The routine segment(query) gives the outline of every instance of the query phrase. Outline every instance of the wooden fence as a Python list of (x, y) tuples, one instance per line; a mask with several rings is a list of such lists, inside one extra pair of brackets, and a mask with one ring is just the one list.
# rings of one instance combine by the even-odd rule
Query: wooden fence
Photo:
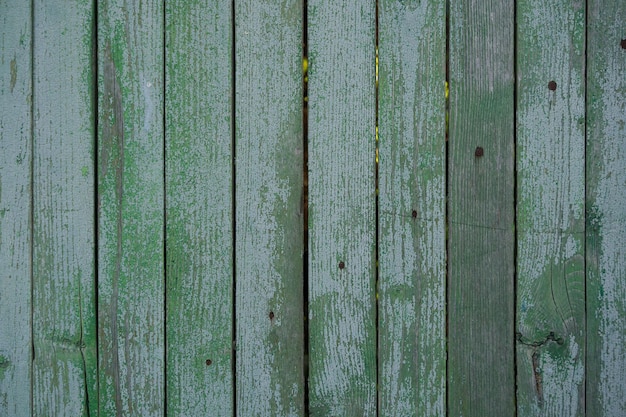
[(614, 0), (255, 0), (215, 1), (169, 0), (0, 0), (0, 416), (555, 416), (624, 417), (626, 411), (626, 2)]

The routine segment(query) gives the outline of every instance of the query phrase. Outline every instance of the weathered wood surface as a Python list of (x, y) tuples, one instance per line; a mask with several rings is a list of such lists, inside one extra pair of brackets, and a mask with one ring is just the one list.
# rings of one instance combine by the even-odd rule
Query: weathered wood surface
[(111, 0), (98, 3), (98, 215), (98, 264), (99, 384), (100, 412), (101, 416), (122, 415), (158, 416), (163, 414), (165, 382), (164, 377), (164, 199), (163, 85), (164, 9), (161, 1), (136, 3)]
[(626, 415), (626, 384), (623, 379), (626, 374), (626, 155), (626, 33), (624, 25), (626, 21), (626, 3), (607, 0), (592, 0), (588, 2), (587, 83), (587, 148), (586, 159), (587, 221), (586, 225), (587, 273), (587, 321), (586, 410), (588, 416), (601, 417), (617, 417)]
[(34, 1), (35, 38), (33, 57), (33, 110), (34, 116), (33, 133), (33, 318), (33, 415), (71, 416), (93, 415), (98, 409), (95, 285), (94, 149), (95, 137), (93, 46), (93, 4), (89, 1), (46, 1)]
[(303, 220), (302, 193), (303, 178), (302, 65), (302, 2), (298, 0), (279, 2), (272, 0), (239, 0), (235, 2), (236, 78), (235, 124), (236, 190), (235, 195), (236, 235), (236, 390), (238, 415), (299, 416), (304, 414), (303, 337)]
[(166, 6), (166, 177), (167, 341), (167, 414), (172, 416), (233, 415), (232, 334), (233, 271), (232, 156), (232, 10), (229, 2), (167, 1)]
[(380, 416), (445, 416), (446, 358), (446, 321), (445, 300), (446, 272), (445, 221), (445, 61), (446, 57), (445, 4), (439, 1), (404, 3), (393, 0), (379, 2), (379, 288), (378, 359)]
[(30, 2), (18, 2), (0, 1), (0, 416), (31, 416), (31, 217), (32, 99), (32, 66), (31, 62), (32, 26)]
[(584, 138), (585, 124), (584, 77), (585, 13), (584, 4), (555, 0), (526, 0), (517, 3), (517, 228), (518, 245), (517, 252), (517, 400), (518, 414), (526, 416), (584, 416), (585, 319), (584, 288), (584, 237), (585, 151)]
[(310, 411), (313, 415), (376, 416), (376, 349), (375, 242), (376, 237), (375, 194), (375, 1), (343, 3), (326, 0), (309, 0), (308, 8), (309, 73), (308, 77), (309, 191), (309, 275)]
[(448, 412), (453, 416), (513, 416), (515, 412), (515, 391), (513, 345), (514, 313), (514, 97), (513, 93), (514, 73), (514, 1), (485, 1), (467, 0), (450, 3), (449, 69), (450, 95), (448, 186), (448, 286)]

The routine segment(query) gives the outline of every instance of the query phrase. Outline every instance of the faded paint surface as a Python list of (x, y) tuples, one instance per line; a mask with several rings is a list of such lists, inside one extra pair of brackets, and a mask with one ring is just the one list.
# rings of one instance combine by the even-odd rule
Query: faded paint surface
[(241, 0), (235, 2), (236, 100), (235, 136), (236, 174), (236, 376), (237, 414), (242, 415), (261, 415), (300, 416), (304, 414), (303, 335), (303, 216), (301, 204), (303, 179), (302, 80), (302, 2), (298, 0)]
[(163, 412), (164, 402), (164, 259), (163, 109), (163, 2), (153, 1), (128, 4), (120, 0), (100, 2), (98, 6), (99, 129), (98, 136), (98, 266), (99, 382), (100, 412), (102, 416), (123, 415), (160, 416)]
[(588, 324), (587, 403), (588, 415), (603, 417), (617, 417), (626, 415), (626, 385), (623, 380), (626, 373), (626, 161), (626, 33), (623, 28), (626, 17), (626, 4), (622, 2), (601, 1), (596, 0), (589, 3), (588, 76), (587, 195), (587, 320)]
[(375, 2), (359, 1), (345, 4), (324, 0), (308, 1), (309, 81), (309, 311), (310, 349), (310, 412), (315, 415), (376, 416), (375, 238)]
[(584, 98), (584, 7), (569, 2), (528, 0), (518, 3), (518, 38), (517, 191), (518, 271), (517, 338), (518, 412), (524, 415), (573, 417), (584, 414), (585, 321), (584, 288), (584, 131), (585, 121)]
[(32, 28), (30, 2), (15, 2), (1, 1), (0, 6), (0, 416), (31, 416), (31, 281), (31, 229), (30, 224), (32, 135), (31, 122), (32, 109), (31, 60)]
[(445, 283), (446, 276), (445, 215), (445, 3), (437, 1), (413, 2), (406, 3), (390, 0), (379, 3), (379, 240), (379, 317), (378, 330), (379, 416), (438, 416), (445, 415), (446, 338)]
[(36, 1), (35, 5), (34, 88), (33, 240), (33, 324), (34, 346), (33, 377), (33, 414), (38, 415), (92, 415), (97, 412), (97, 383), (95, 282), (94, 153), (94, 81), (92, 67), (93, 4), (89, 1)]
[(166, 100), (166, 179), (167, 327), (167, 416), (227, 416), (233, 413), (232, 336), (233, 235), (232, 192), (232, 45), (231, 2), (183, 1), (167, 1)]
[(514, 358), (513, 352), (514, 304), (514, 99), (513, 91), (514, 49), (513, 39), (514, 23), (514, 1), (487, 0), (450, 1), (449, 72), (450, 76), (448, 164), (448, 375), (448, 412), (451, 416), (480, 417), (488, 415), (510, 417), (515, 415)]

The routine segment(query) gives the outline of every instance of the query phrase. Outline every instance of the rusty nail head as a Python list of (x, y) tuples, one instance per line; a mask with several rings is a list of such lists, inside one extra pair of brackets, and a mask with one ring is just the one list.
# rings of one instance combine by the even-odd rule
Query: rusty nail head
[(549, 90), (554, 91), (555, 91), (557, 87), (557, 83), (554, 81), (550, 81), (548, 84), (548, 86)]
[(415, 210), (413, 210), (411, 215), (413, 216), (411, 217), (415, 219), (417, 216), (417, 211)]
[(272, 320), (273, 320), (275, 316), (273, 311), (270, 311), (269, 315), (269, 319)]
[(484, 151), (482, 147), (478, 146), (480, 147), (476, 147), (475, 152), (475, 157), (482, 157), (484, 155)]
[(206, 361), (206, 365), (209, 366), (212, 364), (212, 360), (211, 359), (207, 359)]
[(622, 48), (622, 49), (626, 49), (626, 39), (622, 39), (620, 44)]
[(344, 269), (345, 267), (345, 263), (342, 261), (340, 261), (339, 264), (339, 269)]

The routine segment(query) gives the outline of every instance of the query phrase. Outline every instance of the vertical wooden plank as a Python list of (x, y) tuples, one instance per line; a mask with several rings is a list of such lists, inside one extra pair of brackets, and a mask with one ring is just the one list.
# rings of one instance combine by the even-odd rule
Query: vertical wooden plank
[(21, 417), (31, 415), (31, 192), (32, 128), (31, 124), (32, 108), (32, 70), (31, 57), (32, 35), (31, 2), (0, 1), (0, 415)]
[(514, 97), (513, 92), (514, 72), (514, 1), (493, 1), (465, 0), (450, 2), (449, 71), (450, 93), (449, 158), (449, 242), (449, 270), (448, 409), (450, 416), (511, 416), (515, 415), (514, 346), (514, 171)]
[(97, 360), (95, 294), (94, 151), (95, 136), (93, 49), (93, 4), (89, 0), (57, 1), (39, 0), (34, 3), (34, 81), (33, 250), (33, 323), (34, 347), (33, 376), (33, 414), (38, 415), (91, 415), (97, 412)]
[(626, 385), (623, 380), (626, 373), (626, 255), (626, 29), (626, 3), (607, 0), (593, 0), (588, 3), (587, 92), (587, 184), (587, 241), (587, 335), (587, 415), (597, 417), (617, 417), (626, 415)]
[(585, 2), (549, 0), (524, 0), (517, 3), (518, 46), (517, 51), (517, 234), (518, 238), (517, 283), (517, 400), (518, 414), (531, 416), (583, 416), (584, 412), (585, 305), (584, 298), (584, 203), (585, 183), (584, 150), (585, 110), (584, 87)]
[(166, 2), (167, 45), (166, 54), (166, 117), (167, 303), (167, 413), (172, 416), (233, 415), (232, 338), (232, 285), (233, 281), (232, 202), (232, 48), (231, 3), (177, 0)]
[(157, 1), (130, 3), (120, 0), (107, 0), (98, 3), (98, 86), (99, 90), (98, 161), (98, 200), (99, 214), (98, 247), (99, 299), (98, 303), (100, 412), (105, 416), (114, 415), (158, 416), (163, 414), (164, 400), (164, 275), (163, 138), (163, 2)]
[(347, 3), (327, 0), (309, 0), (308, 7), (309, 178), (309, 258), (310, 412), (314, 415), (376, 416), (376, 379), (375, 216), (375, 1), (364, 0)]
[(302, 89), (302, 0), (240, 0), (235, 2), (236, 76), (236, 311), (236, 394), (238, 415), (281, 416), (298, 416), (304, 413), (302, 276), (303, 270), (302, 172), (303, 168)]
[(446, 334), (445, 296), (446, 276), (445, 217), (445, 92), (446, 29), (445, 1), (406, 2), (385, 0), (379, 4), (379, 294), (379, 319), (378, 336), (380, 416), (418, 415), (423, 416), (445, 416), (446, 356), (445, 346)]

